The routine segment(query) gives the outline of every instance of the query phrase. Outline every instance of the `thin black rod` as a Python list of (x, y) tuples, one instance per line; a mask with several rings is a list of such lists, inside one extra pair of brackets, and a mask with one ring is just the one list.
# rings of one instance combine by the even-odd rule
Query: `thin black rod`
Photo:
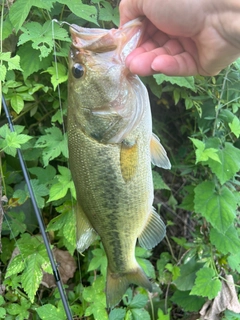
[[(44, 242), (49, 258), (53, 272), (59, 292), (60, 292), (61, 300), (62, 300), (66, 315), (68, 320), (72, 320), (72, 316), (66, 296), (63, 287), (56, 264), (54, 260), (53, 254), (50, 247), (48, 238), (45, 229), (41, 213), (37, 205), (36, 198), (34, 194), (33, 189), (31, 184), (26, 166), (20, 149), (17, 149), (18, 156), (25, 180), (27, 185), (34, 210)], [(2, 100), (3, 106), (9, 125), (10, 130), (13, 132), (15, 131), (9, 111), (5, 101), (4, 96), (2, 96)]]

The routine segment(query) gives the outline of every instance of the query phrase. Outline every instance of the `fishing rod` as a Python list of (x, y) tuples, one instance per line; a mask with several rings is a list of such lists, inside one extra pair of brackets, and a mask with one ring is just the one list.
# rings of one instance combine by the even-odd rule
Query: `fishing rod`
[[(54, 277), (59, 291), (60, 295), (64, 308), (68, 320), (72, 320), (72, 316), (66, 296), (63, 287), (60, 277), (58, 269), (56, 264), (49, 244), (49, 240), (45, 231), (44, 223), (43, 222), (41, 213), (37, 205), (37, 203), (29, 177), (25, 162), (24, 161), (21, 150), (17, 148), (17, 153), (22, 170), (28, 189), (34, 210), (44, 242), (52, 268)], [(15, 132), (11, 116), (8, 109), (4, 96), (2, 94), (2, 102), (6, 117), (8, 121), (9, 127), (11, 132)]]

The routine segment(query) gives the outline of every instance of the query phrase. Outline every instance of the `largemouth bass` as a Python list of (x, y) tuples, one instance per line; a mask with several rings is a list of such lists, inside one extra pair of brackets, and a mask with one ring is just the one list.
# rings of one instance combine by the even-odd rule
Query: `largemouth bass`
[(108, 30), (83, 28), (76, 25), (71, 25), (70, 30), (72, 38), (72, 45), (69, 58), (68, 134), (70, 167), (76, 189), (78, 207), (76, 212), (77, 246), (78, 251), (82, 252), (87, 249), (98, 233), (103, 244), (108, 260), (106, 288), (107, 307), (113, 307), (118, 303), (131, 283), (144, 287), (150, 291), (152, 287), (151, 283), (135, 259), (135, 247), (137, 239), (140, 245), (149, 250), (159, 243), (165, 235), (165, 225), (152, 206), (153, 200), (153, 185), (151, 167), (151, 163), (169, 170), (170, 164), (167, 155), (158, 138), (152, 134), (152, 121), (148, 94), (145, 87), (137, 76), (130, 73), (124, 64), (126, 56), (137, 46), (143, 30), (143, 23), (138, 19), (125, 24), (122, 28)]

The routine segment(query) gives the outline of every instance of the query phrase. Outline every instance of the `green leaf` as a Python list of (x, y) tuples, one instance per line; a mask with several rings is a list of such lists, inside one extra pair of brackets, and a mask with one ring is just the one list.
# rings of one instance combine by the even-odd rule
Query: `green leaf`
[(55, 91), (57, 87), (60, 83), (66, 82), (68, 78), (68, 73), (67, 69), (63, 64), (59, 63), (52, 62), (53, 66), (48, 68), (45, 72), (47, 72), (52, 75), (51, 80), (51, 82), (54, 88)]
[(49, 165), (45, 168), (37, 167), (30, 168), (28, 169), (30, 173), (36, 176), (39, 181), (39, 183), (44, 185), (49, 183), (49, 181), (53, 180), (56, 175), (56, 170), (53, 166)]
[(97, 20), (97, 11), (95, 6), (92, 6), (84, 4), (79, 0), (70, 0), (72, 1), (66, 0), (58, 0), (58, 2), (66, 5), (74, 14), (83, 19), (94, 23), (98, 25)]
[(196, 91), (196, 90), (194, 82), (194, 77), (190, 76), (191, 77), (174, 77), (168, 76), (161, 74), (157, 74), (153, 76), (155, 79), (158, 85), (162, 84), (165, 81), (167, 81), (174, 85), (175, 84), (180, 87), (184, 87), (193, 90), (191, 91)]
[[(2, 307), (0, 307), (0, 318), (4, 318), (5, 320), (6, 313), (6, 309)], [(121, 319), (120, 318), (120, 320), (121, 320)]]
[[(31, 182), (32, 188), (34, 192), (35, 197), (39, 208), (43, 208), (45, 204), (45, 199), (43, 198), (49, 194), (49, 190), (48, 189), (44, 184), (40, 184), (38, 180), (36, 179), (31, 179)], [(26, 185), (25, 190), (29, 197), (30, 198), (29, 190), (28, 189)]]
[(40, 58), (45, 58), (50, 54), (53, 49), (54, 45), (54, 40), (58, 40), (70, 42), (68, 34), (66, 30), (62, 28), (57, 24), (54, 25), (54, 34), (52, 27), (52, 21), (47, 20), (43, 25), (39, 23), (34, 21), (27, 23), (21, 28), (22, 34), (20, 35), (18, 45), (21, 45), (29, 41), (33, 42), (32, 43), (32, 48), (36, 50), (40, 50)]
[(6, 276), (5, 274), (5, 278), (7, 278), (15, 274), (17, 274), (23, 271), (25, 267), (25, 263), (22, 256), (20, 254), (16, 256), (15, 256), (13, 260), (12, 260), (8, 266)]
[(240, 150), (232, 145), (231, 143), (227, 142), (226, 142), (224, 148), (219, 148), (218, 155), (221, 162), (222, 163), (218, 163), (215, 161), (210, 160), (209, 158), (208, 163), (213, 173), (215, 173), (221, 183), (222, 184), (223, 184), (227, 181), (233, 178), (235, 174), (239, 171), (240, 165)]
[(222, 186), (220, 190), (216, 191), (214, 182), (210, 181), (205, 181), (198, 185), (195, 189), (195, 197), (194, 201), (195, 205), (195, 211), (205, 217), (207, 221), (211, 223), (213, 227), (222, 233), (225, 233), (232, 223), (236, 215), (237, 202), (234, 195), (226, 186)]
[(11, 231), (10, 235), (10, 239), (12, 239), (16, 237), (21, 233), (24, 233), (26, 230), (26, 226), (24, 222), (25, 218), (25, 214), (22, 212), (14, 213), (16, 212), (12, 212), (8, 214), (5, 221), (3, 222), (2, 227), (3, 230), (9, 230)]
[(149, 313), (148, 314), (147, 310), (143, 309), (131, 309), (132, 317), (133, 315), (133, 320), (139, 320), (141, 319), (144, 320), (142, 319), (147, 320), (151, 320)]
[(176, 290), (170, 300), (175, 303), (186, 311), (191, 312), (195, 311), (195, 312), (199, 311), (205, 302), (205, 299), (201, 297), (193, 295), (190, 295), (190, 291), (184, 291)]
[(22, 283), (22, 285), (30, 300), (33, 304), (36, 292), (40, 285), (43, 275), (41, 268), (42, 262), (43, 262), (42, 258), (39, 254), (35, 253), (36, 254), (33, 254), (27, 258), (27, 266), (24, 270), (21, 277)]
[(144, 308), (146, 305), (148, 301), (148, 296), (146, 295), (140, 294), (136, 294), (138, 295), (135, 295), (129, 305), (129, 306), (131, 309), (136, 308)]
[(222, 320), (240, 320), (240, 316), (239, 312), (238, 314), (229, 310), (226, 310), (224, 313), (224, 318), (223, 316)]
[(194, 283), (196, 276), (196, 272), (200, 269), (202, 268), (202, 264), (198, 263), (197, 263), (195, 259), (192, 259), (188, 262), (180, 266), (180, 275), (174, 282), (174, 283), (177, 287), (179, 290), (184, 291), (191, 290), (194, 284)]
[(21, 112), (24, 107), (24, 103), (23, 99), (21, 95), (15, 94), (11, 99), (11, 105), (15, 112), (18, 114)]
[(5, 80), (6, 75), (7, 71), (6, 67), (4, 65), (0, 65), (0, 81), (4, 82)]
[(234, 227), (235, 226), (230, 226), (228, 230), (224, 234), (219, 232), (215, 229), (210, 230), (210, 240), (212, 244), (216, 246), (217, 250), (224, 254), (230, 253), (234, 254), (239, 252), (240, 244), (240, 240), (237, 231)]
[(197, 149), (195, 152), (196, 154), (196, 163), (200, 162), (201, 161), (206, 161), (210, 158), (213, 160), (218, 162), (221, 163), (221, 162), (217, 153), (218, 151), (218, 149), (212, 148), (206, 148), (205, 144), (201, 141), (197, 139), (193, 138), (190, 138), (190, 139), (193, 143)]
[(160, 189), (170, 190), (170, 189), (163, 180), (159, 173), (153, 170), (152, 173), (153, 176), (154, 190), (162, 190)]
[(41, 136), (37, 141), (35, 145), (36, 148), (43, 148), (43, 152), (42, 156), (43, 158), (44, 166), (48, 165), (50, 161), (56, 158), (61, 154), (67, 158), (68, 157), (68, 153), (67, 140), (65, 136), (62, 133), (59, 128), (55, 127), (51, 127), (45, 130), (46, 134), (46, 135)]
[(88, 271), (98, 270), (96, 269), (101, 268), (101, 272), (104, 277), (106, 277), (107, 265), (107, 258), (104, 250), (100, 248), (98, 249), (94, 249), (92, 252), (92, 254), (95, 256), (91, 259), (88, 269)]
[(240, 253), (238, 252), (237, 254), (228, 256), (228, 260), (227, 258), (230, 267), (231, 269), (238, 272), (239, 274), (240, 272)]
[(109, 315), (109, 320), (123, 320), (126, 314), (126, 309), (120, 308), (116, 308), (112, 309)]
[(104, 277), (100, 276), (93, 282), (92, 286), (84, 288), (83, 294), (83, 298), (88, 302), (90, 302), (90, 304), (88, 308), (87, 308), (85, 312), (85, 316), (88, 316), (93, 315), (95, 320), (108, 320), (108, 316), (105, 307), (106, 309), (106, 297), (104, 293), (104, 289), (105, 285)]
[(233, 120), (230, 124), (229, 122), (229, 126), (230, 128), (232, 133), (234, 133), (234, 134), (238, 139), (240, 135), (240, 120), (235, 116), (234, 116)]
[(169, 308), (167, 314), (166, 314), (160, 309), (158, 309), (158, 320), (170, 320), (170, 310)]
[(25, 79), (26, 79), (32, 74), (40, 70), (45, 70), (50, 66), (52, 62), (52, 58), (50, 54), (48, 57), (47, 57), (40, 59), (39, 56), (39, 51), (32, 48), (32, 46), (30, 42), (28, 42), (20, 46), (17, 52), (20, 57), (21, 61), (22, 71), (24, 78)]
[(61, 308), (57, 308), (54, 306), (50, 304), (46, 304), (42, 306), (37, 308), (36, 310), (41, 320), (64, 320), (66, 319), (66, 315), (64, 313)]
[(190, 295), (195, 295), (199, 296), (206, 297), (210, 300), (216, 297), (222, 286), (221, 282), (216, 276), (215, 272), (210, 268), (204, 267), (197, 272), (197, 276), (195, 282), (195, 283), (190, 293)]
[(72, 195), (75, 200), (76, 198), (76, 193), (73, 181), (72, 180), (71, 173), (69, 169), (65, 167), (58, 166), (58, 169), (61, 174), (62, 175), (57, 175), (56, 177), (58, 181), (57, 183), (53, 184), (50, 190), (50, 196), (48, 202), (60, 199), (64, 197), (67, 193), (68, 190), (70, 189)]
[(54, 1), (50, 0), (46, 1), (44, 0), (34, 0), (34, 2), (31, 0), (19, 0), (14, 2), (10, 9), (9, 14), (10, 20), (16, 31), (17, 33), (28, 16), (28, 15), (32, 6), (33, 5), (40, 8), (48, 10), (50, 10)]

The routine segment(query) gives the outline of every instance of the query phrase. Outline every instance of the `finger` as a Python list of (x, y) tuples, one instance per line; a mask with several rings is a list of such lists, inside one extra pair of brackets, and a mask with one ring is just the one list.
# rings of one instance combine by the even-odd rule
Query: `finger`
[(131, 0), (133, 1), (125, 0), (121, 0), (119, 7), (120, 17), (120, 26), (121, 26), (127, 22), (134, 19), (144, 15), (142, 8), (142, 0)]
[(162, 73), (168, 76), (193, 76), (197, 74), (198, 74), (198, 68), (196, 62), (192, 56), (188, 53), (184, 52), (174, 56), (166, 55), (161, 55), (156, 57), (153, 61), (150, 67), (152, 69), (153, 73)]

